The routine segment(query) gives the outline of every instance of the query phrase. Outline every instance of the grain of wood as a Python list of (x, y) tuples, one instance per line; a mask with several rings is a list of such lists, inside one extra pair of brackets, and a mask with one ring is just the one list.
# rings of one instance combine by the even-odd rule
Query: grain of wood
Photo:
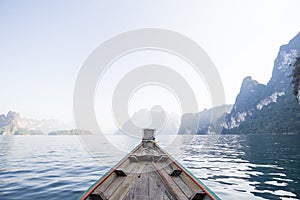
[(139, 199), (148, 200), (157, 199), (168, 200), (172, 200), (174, 199), (168, 190), (168, 189), (165, 185), (165, 184), (161, 179), (151, 164), (149, 165), (145, 165), (145, 167), (140, 175), (140, 176), (133, 184), (133, 186), (127, 194), (124, 199), (126, 200), (133, 199)]
[(113, 200), (117, 200), (125, 198), (124, 197), (128, 192), (132, 186), (132, 183), (134, 183), (144, 168), (146, 166), (142, 163), (136, 165), (136, 167), (132, 169), (132, 170), (122, 182), (109, 199)]
[[(187, 197), (191, 197), (196, 190), (192, 190), (182, 179), (181, 176), (186, 176), (184, 175), (186, 174), (182, 173), (177, 177), (171, 177), (173, 180), (177, 185), (183, 192)], [(178, 167), (177, 167), (173, 164), (168, 165), (164, 166), (163, 167), (160, 163), (159, 166), (160, 167), (163, 169), (170, 175), (170, 174), (174, 169), (178, 169)], [(199, 187), (196, 188), (199, 189)]]
[[(121, 199), (126, 200), (153, 200), (151, 199), (173, 200), (177, 199), (184, 200), (190, 199), (193, 195), (198, 197), (202, 195), (195, 195), (197, 192), (204, 193), (200, 186), (189, 176), (184, 169), (178, 176), (170, 176), (170, 173), (175, 170), (181, 170), (177, 163), (173, 161), (170, 157), (158, 148), (154, 146), (154, 148), (150, 149), (149, 148), (145, 149), (142, 148), (130, 156), (118, 169), (124, 171), (127, 176), (119, 176), (115, 173), (113, 173), (100, 185), (94, 190), (93, 194), (100, 194), (105, 198), (111, 200), (117, 200)], [(210, 200), (212, 199), (206, 194), (203, 199), (206, 200)]]
[[(106, 198), (110, 198), (115, 191), (122, 183), (127, 177), (120, 176), (116, 176), (118, 177), (111, 183), (107, 189), (103, 191), (101, 190)], [(135, 167), (140, 165), (140, 163), (130, 163), (125, 171), (129, 174), (130, 173), (135, 169)], [(124, 166), (120, 166), (121, 169)]]
[(161, 177), (168, 188), (171, 194), (177, 199), (183, 200), (188, 198), (182, 191), (169, 175), (164, 168), (162, 168), (158, 165), (155, 163), (153, 163), (154, 168), (155, 168)]

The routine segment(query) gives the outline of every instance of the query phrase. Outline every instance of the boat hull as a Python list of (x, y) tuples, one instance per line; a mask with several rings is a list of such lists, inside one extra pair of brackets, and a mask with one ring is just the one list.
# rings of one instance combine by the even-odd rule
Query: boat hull
[(82, 200), (116, 200), (122, 199), (126, 200), (133, 199), (183, 199), (196, 200), (200, 199), (209, 200), (220, 199), (190, 172), (165, 151), (153, 142), (147, 142), (143, 141), (101, 178), (92, 185), (79, 199)]

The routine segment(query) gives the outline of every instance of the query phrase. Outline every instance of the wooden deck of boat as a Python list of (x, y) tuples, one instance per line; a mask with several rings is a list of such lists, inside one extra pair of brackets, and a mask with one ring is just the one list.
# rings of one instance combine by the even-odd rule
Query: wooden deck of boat
[(81, 199), (96, 200), (127, 200), (131, 199), (140, 200), (160, 199), (171, 200), (175, 199), (186, 200), (207, 200), (216, 199), (213, 195), (208, 192), (206, 187), (203, 186), (175, 161), (154, 143), (144, 143), (144, 142), (126, 157), (113, 169), (93, 186), (86, 193)]

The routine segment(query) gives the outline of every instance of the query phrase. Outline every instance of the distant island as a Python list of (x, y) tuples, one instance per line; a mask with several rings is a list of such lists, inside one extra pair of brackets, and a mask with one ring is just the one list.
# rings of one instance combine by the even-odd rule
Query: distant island
[(0, 135), (91, 135), (92, 133), (88, 131), (84, 130), (76, 129), (69, 128), (69, 125), (66, 125), (56, 120), (38, 120), (25, 118), (21, 117), (19, 113), (11, 111), (9, 111), (6, 115), (4, 114), (0, 115)]
[(72, 129), (70, 130), (63, 130), (59, 131), (49, 132), (48, 135), (91, 135), (93, 134), (89, 131), (78, 129)]

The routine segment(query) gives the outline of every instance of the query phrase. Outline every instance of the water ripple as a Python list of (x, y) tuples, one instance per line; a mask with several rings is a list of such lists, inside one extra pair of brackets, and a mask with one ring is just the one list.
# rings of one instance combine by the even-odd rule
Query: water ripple
[[(169, 153), (173, 155), (185, 166), (223, 199), (233, 200), (238, 199), (300, 199), (300, 136), (295, 135), (283, 136), (269, 136), (255, 135), (253, 136), (223, 136), (208, 142), (206, 136), (191, 137), (187, 136), (178, 137), (176, 145), (168, 149)], [(0, 199), (76, 199), (96, 180), (100, 177), (123, 156), (117, 155), (113, 152), (108, 152), (108, 144), (101, 143), (102, 151), (93, 151), (87, 152), (80, 143), (80, 139), (76, 136), (58, 136), (54, 137), (44, 136), (0, 136)], [(160, 145), (164, 146), (169, 137), (160, 137)], [(119, 137), (118, 142), (125, 146), (129, 143)], [(176, 155), (178, 148), (185, 149), (184, 154)], [(107, 162), (108, 166), (102, 164), (98, 161), (103, 159)], [(128, 149), (133, 147), (128, 145)]]

